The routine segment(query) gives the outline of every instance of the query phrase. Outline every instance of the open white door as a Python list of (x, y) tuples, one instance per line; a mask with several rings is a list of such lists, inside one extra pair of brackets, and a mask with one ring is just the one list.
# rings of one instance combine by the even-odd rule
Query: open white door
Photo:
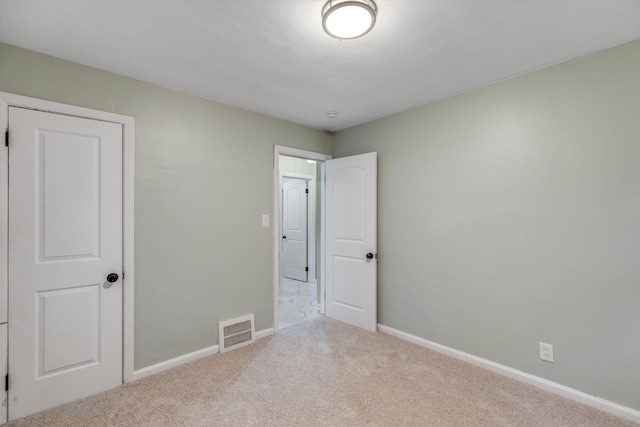
[(377, 330), (377, 152), (326, 161), (325, 169), (325, 216), (325, 256), (326, 316), (372, 331)]
[(305, 282), (308, 280), (307, 234), (308, 212), (308, 184), (306, 180), (294, 178), (283, 178), (282, 187), (282, 223), (283, 227), (282, 244), (282, 272), (283, 276), (289, 278)]
[(9, 296), (9, 419), (14, 419), (114, 387), (122, 382), (122, 264), (122, 179), (123, 127), (119, 124), (18, 108), (9, 107)]

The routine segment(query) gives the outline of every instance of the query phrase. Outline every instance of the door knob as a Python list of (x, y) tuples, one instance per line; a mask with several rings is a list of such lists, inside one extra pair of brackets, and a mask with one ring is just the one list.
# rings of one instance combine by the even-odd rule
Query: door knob
[(282, 238), (285, 239), (288, 237), (285, 235), (283, 235)]
[(367, 253), (366, 255), (366, 259), (368, 260), (372, 260), (374, 257), (373, 253), (369, 252), (371, 253)]
[(118, 274), (114, 273), (109, 273), (106, 278), (107, 282), (113, 283), (117, 281), (119, 277)]

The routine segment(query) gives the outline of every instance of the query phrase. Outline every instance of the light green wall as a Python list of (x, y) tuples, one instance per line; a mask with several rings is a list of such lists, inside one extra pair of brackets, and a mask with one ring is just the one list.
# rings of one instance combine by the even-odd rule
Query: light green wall
[(135, 117), (135, 369), (140, 368), (216, 344), (218, 321), (253, 312), (256, 316), (256, 330), (273, 327), (272, 230), (261, 228), (261, 215), (273, 213), (272, 200), (273, 144), (331, 154), (333, 148), (332, 135), (141, 82), (0, 43), (0, 91), (7, 92), (127, 115)]
[[(374, 151), (379, 152), (379, 320), (382, 324), (485, 358), (636, 409), (640, 408), (640, 41), (625, 45), (337, 133), (335, 157)], [(538, 342), (554, 344), (556, 363), (543, 362), (538, 359)]]

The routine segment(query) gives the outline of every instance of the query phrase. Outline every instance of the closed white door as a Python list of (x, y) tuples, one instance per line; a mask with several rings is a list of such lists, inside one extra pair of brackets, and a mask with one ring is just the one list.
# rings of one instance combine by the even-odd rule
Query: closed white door
[(282, 189), (282, 198), (283, 202), (282, 211), (283, 236), (282, 234), (282, 269), (284, 277), (306, 282), (308, 279), (307, 253), (308, 191), (308, 183), (305, 179), (283, 178)]
[(326, 316), (372, 331), (377, 330), (377, 152), (326, 161), (325, 169), (325, 216), (326, 249), (325, 258)]
[(122, 382), (122, 175), (123, 128), (120, 124), (10, 107), (9, 112), (9, 312), (9, 419), (14, 419), (114, 387)]

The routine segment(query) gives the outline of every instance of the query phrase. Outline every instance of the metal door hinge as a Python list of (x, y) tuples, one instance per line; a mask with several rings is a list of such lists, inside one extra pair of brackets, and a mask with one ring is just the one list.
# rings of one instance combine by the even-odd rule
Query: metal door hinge
[(5, 379), (5, 391), (8, 391), (9, 389), (9, 376), (10, 375), (6, 374)]
[(307, 193), (309, 193), (309, 189), (307, 189), (309, 188), (305, 189), (305, 193), (309, 194)]
[(5, 132), (5, 146), (8, 147), (9, 145), (9, 132), (8, 127)]
[(308, 272), (309, 271), (309, 267), (305, 267), (305, 271)]

